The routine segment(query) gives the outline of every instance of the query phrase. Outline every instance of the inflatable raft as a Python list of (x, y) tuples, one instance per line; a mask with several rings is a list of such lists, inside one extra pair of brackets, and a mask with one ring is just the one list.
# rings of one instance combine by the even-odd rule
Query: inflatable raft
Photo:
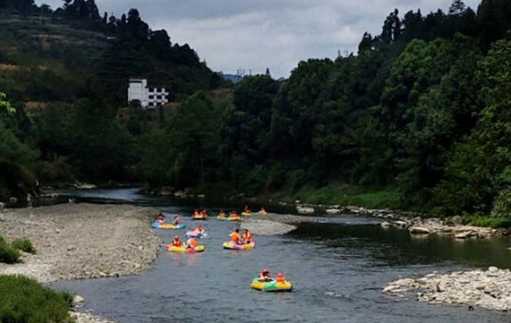
[(202, 219), (202, 221), (207, 220), (207, 215), (192, 215), (192, 220), (197, 220), (201, 221)]
[(191, 253), (195, 253), (202, 252), (205, 250), (205, 246), (201, 245), (196, 246), (198, 247), (192, 248), (188, 248), (184, 246), (178, 247), (170, 245), (168, 245), (167, 248), (168, 251), (172, 252)]
[(219, 216), (221, 215), (217, 216), (217, 219), (223, 221), (239, 221), (242, 219), (238, 216)]
[(250, 216), (253, 214), (250, 212), (242, 212), (241, 215), (244, 216)]
[(175, 224), (159, 224), (158, 222), (154, 222), (151, 226), (155, 229), (168, 229), (173, 230), (182, 229), (186, 228), (184, 224), (173, 225)]
[(231, 241), (223, 243), (223, 247), (224, 249), (233, 250), (247, 250), (252, 249), (255, 247), (255, 243), (253, 240), (252, 242), (248, 244), (244, 244), (240, 245), (235, 243)]
[(256, 277), (252, 282), (250, 286), (253, 289), (266, 292), (291, 292), (293, 287), (292, 283), (287, 281), (285, 281), (281, 283), (275, 281), (267, 282), (260, 282)]
[(201, 233), (197, 231), (193, 230), (195, 231), (189, 231), (185, 233), (185, 237), (188, 239), (189, 238), (196, 238), (200, 239), (204, 238), (208, 238), (208, 234), (205, 232)]

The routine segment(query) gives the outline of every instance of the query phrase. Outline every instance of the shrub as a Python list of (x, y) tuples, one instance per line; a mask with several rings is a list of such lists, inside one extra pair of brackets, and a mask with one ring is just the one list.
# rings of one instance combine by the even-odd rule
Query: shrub
[(492, 216), (501, 218), (504, 217), (510, 218), (511, 216), (511, 189), (503, 189), (498, 195), (495, 199), (493, 205), (493, 207), (491, 213)]
[[(0, 262), (4, 263), (11, 264), (18, 262), (19, 262), (20, 255), (19, 251), (12, 247), (4, 238), (0, 236)], [(1, 320), (0, 320), (1, 323), (3, 321)]]
[(463, 223), (481, 227), (490, 227), (495, 229), (502, 228), (511, 228), (511, 219), (507, 218), (498, 218), (486, 216), (474, 215), (463, 215), (462, 218)]
[(25, 251), (23, 252), (34, 254), (36, 253), (36, 250), (31, 241), (25, 238), (21, 238), (13, 241), (11, 245), (12, 245), (12, 247), (18, 250)]
[(43, 286), (36, 281), (22, 276), (0, 276), (0, 322), (19, 323), (64, 323), (73, 322), (69, 315), (70, 303), (70, 295), (67, 293), (57, 292)]

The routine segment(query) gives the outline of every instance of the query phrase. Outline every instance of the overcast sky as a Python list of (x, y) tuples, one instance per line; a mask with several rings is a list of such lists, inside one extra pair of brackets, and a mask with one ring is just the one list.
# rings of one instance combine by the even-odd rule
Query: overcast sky
[[(167, 29), (172, 41), (182, 44), (189, 43), (213, 70), (228, 73), (235, 73), (238, 68), (250, 69), (255, 73), (262, 73), (268, 66), (274, 77), (287, 76), (299, 61), (311, 58), (336, 57), (338, 50), (342, 53), (355, 51), (364, 31), (379, 35), (384, 18), (396, 7), (403, 14), (409, 10), (421, 8), (423, 14), (441, 8), (446, 12), (452, 0), (95, 0), (101, 12), (113, 13), (118, 16), (132, 8), (138, 8), (143, 18), (154, 29)], [(62, 0), (35, 0), (39, 3), (46, 3), (55, 8), (61, 5)], [(466, 4), (476, 9), (481, 0), (465, 0)]]

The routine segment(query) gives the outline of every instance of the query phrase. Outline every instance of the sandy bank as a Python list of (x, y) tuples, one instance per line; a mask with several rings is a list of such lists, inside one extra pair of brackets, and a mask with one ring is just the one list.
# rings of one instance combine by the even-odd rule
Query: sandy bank
[[(157, 256), (161, 241), (150, 228), (150, 224), (158, 213), (155, 209), (121, 205), (66, 204), (47, 207), (10, 210), (3, 210), (0, 214), (0, 234), (8, 238), (26, 237), (32, 241), (37, 249), (37, 255), (23, 254), (23, 264), (10, 265), (0, 264), (0, 274), (19, 274), (31, 277), (45, 283), (61, 279), (67, 280), (106, 277), (115, 277), (136, 274), (148, 268)], [(88, 313), (73, 312), (72, 315), (78, 323), (110, 323), (110, 321), (92, 315)]]
[(8, 238), (26, 237), (32, 241), (38, 250), (37, 255), (24, 257), (24, 264), (12, 266), (0, 265), (0, 273), (17, 273), (29, 276), (44, 282), (62, 279), (66, 280), (118, 276), (135, 274), (147, 268), (157, 256), (160, 241), (148, 226), (157, 213), (155, 209), (130, 206), (79, 204), (63, 204), (49, 207), (13, 210), (3, 210), (0, 225), (0, 234)]

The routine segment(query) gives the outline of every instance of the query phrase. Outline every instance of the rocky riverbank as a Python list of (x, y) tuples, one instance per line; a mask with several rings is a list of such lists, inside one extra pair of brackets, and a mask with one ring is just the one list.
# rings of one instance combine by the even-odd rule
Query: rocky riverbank
[(312, 214), (320, 210), (325, 213), (330, 215), (351, 214), (356, 214), (378, 218), (383, 220), (381, 224), (383, 228), (395, 227), (409, 231), (412, 236), (421, 237), (432, 234), (447, 235), (460, 240), (468, 239), (472, 238), (481, 239), (497, 236), (505, 236), (510, 235), (511, 231), (503, 229), (495, 229), (484, 227), (479, 227), (468, 225), (464, 225), (460, 217), (454, 217), (446, 221), (437, 217), (428, 217), (423, 214), (414, 212), (398, 211), (383, 209), (367, 209), (360, 207), (351, 206), (345, 207), (336, 205), (332, 206), (323, 205), (297, 204), (297, 212), (301, 214)]
[[(155, 209), (130, 206), (79, 204), (64, 204), (49, 207), (0, 210), (0, 234), (9, 239), (24, 237), (30, 239), (38, 250), (36, 255), (23, 254), (23, 263), (14, 265), (0, 264), (0, 274), (18, 274), (28, 276), (44, 283), (61, 280), (115, 277), (136, 274), (148, 268), (157, 256), (161, 241), (152, 231), (150, 225), (159, 212)], [(85, 313), (71, 313), (78, 323), (109, 323), (110, 321)]]
[(499, 310), (506, 311), (511, 310), (511, 270), (502, 270), (495, 267), (491, 267), (485, 271), (479, 270), (463, 272), (454, 272), (449, 274), (441, 275), (435, 273), (416, 279), (409, 278), (396, 281), (388, 284), (384, 287), (383, 292), (394, 296), (404, 297), (415, 291), (417, 296), (417, 300), (433, 304), (444, 304), (476, 306), (492, 310)]

